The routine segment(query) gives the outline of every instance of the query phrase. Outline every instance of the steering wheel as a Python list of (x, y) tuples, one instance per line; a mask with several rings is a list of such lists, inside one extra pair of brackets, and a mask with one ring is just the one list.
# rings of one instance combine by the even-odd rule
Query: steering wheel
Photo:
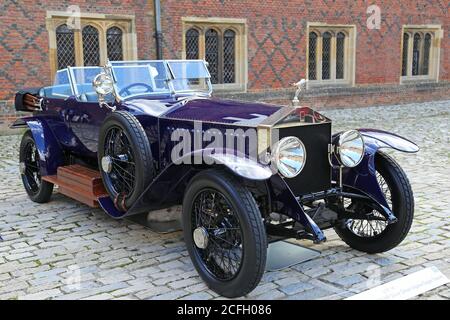
[(146, 89), (146, 91), (140, 93), (154, 92), (152, 91), (154, 91), (152, 87), (149, 85), (145, 83), (134, 83), (127, 86), (119, 91), (119, 95), (123, 96), (124, 94), (128, 95), (128, 96), (133, 94), (130, 90), (131, 88), (138, 87), (142, 87)]

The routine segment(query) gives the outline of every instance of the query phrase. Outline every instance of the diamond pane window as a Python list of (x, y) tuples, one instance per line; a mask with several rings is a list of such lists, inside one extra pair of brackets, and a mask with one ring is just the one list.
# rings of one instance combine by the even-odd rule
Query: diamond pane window
[(57, 69), (63, 69), (69, 66), (75, 66), (75, 51), (74, 34), (73, 29), (71, 29), (65, 24), (64, 24), (57, 27), (56, 30), (57, 57)]
[(199, 59), (199, 32), (197, 29), (191, 28), (186, 32), (185, 41), (186, 55), (186, 59), (191, 59), (196, 60), (194, 59)]
[(82, 31), (83, 48), (84, 66), (99, 66), (100, 64), (99, 36), (98, 30), (94, 26), (89, 25), (84, 27)]
[(412, 75), (419, 75), (420, 54), (421, 39), (421, 35), (418, 33), (417, 32), (414, 36), (413, 45), (413, 52), (412, 71)]
[(314, 31), (309, 34), (309, 45), (308, 66), (308, 79), (311, 80), (316, 80), (317, 78), (316, 74), (317, 66), (316, 54), (317, 52), (317, 35)]
[(402, 63), (402, 76), (406, 76), (407, 74), (408, 55), (409, 38), (409, 34), (408, 33), (404, 33), (403, 38), (403, 44)]
[(344, 79), (344, 64), (345, 44), (345, 34), (341, 32), (340, 31), (337, 35), (336, 40), (336, 79)]
[(209, 64), (208, 68), (211, 75), (211, 83), (215, 84), (219, 83), (219, 39), (218, 32), (212, 29), (208, 29), (205, 34), (205, 59)]
[(106, 33), (107, 49), (107, 55), (109, 60), (112, 61), (119, 61), (123, 60), (123, 46), (122, 39), (123, 33), (121, 29), (117, 27), (114, 26), (109, 28)]
[(326, 80), (330, 79), (330, 72), (331, 60), (330, 62), (331, 54), (331, 33), (327, 32), (323, 34), (322, 55), (322, 80)]
[(429, 73), (430, 52), (431, 44), (431, 40), (432, 38), (430, 34), (428, 33), (427, 33), (424, 38), (423, 60), (422, 71), (422, 75), (428, 75)]
[(223, 58), (223, 62), (224, 66), (223, 73), (223, 83), (235, 83), (235, 37), (236, 35), (234, 31), (230, 30), (226, 30), (224, 34), (223, 45), (223, 51), (224, 49)]

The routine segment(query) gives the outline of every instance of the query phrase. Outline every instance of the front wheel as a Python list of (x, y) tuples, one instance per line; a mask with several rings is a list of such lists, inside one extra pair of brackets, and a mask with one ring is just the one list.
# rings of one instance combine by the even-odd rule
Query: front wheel
[[(357, 250), (369, 253), (378, 253), (387, 251), (395, 247), (403, 241), (410, 229), (413, 220), (414, 212), (414, 201), (412, 189), (405, 173), (396, 161), (385, 153), (377, 152), (375, 160), (376, 174), (378, 182), (392, 211), (398, 220), (396, 223), (390, 224), (380, 218), (384, 217), (377, 211), (372, 212), (373, 216), (378, 218), (378, 220), (349, 219), (336, 226), (335, 230), (339, 237), (351, 247)], [(357, 204), (353, 203), (346, 203), (354, 208), (358, 208)]]
[(240, 297), (252, 291), (258, 284), (265, 270), (267, 247), (267, 238), (260, 211), (250, 191), (234, 177), (223, 171), (211, 169), (199, 173), (191, 181), (186, 190), (183, 202), (183, 224), (184, 236), (188, 251), (196, 269), (209, 288), (226, 297)]

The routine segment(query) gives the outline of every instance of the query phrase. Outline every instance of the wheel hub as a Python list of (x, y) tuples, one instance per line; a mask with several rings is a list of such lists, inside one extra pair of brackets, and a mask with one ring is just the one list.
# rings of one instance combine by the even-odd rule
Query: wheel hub
[(195, 229), (193, 233), (193, 239), (196, 246), (200, 249), (206, 249), (208, 245), (208, 233), (206, 229), (202, 227), (199, 227)]
[(112, 169), (112, 160), (110, 156), (103, 156), (101, 162), (102, 170), (106, 173), (110, 173)]

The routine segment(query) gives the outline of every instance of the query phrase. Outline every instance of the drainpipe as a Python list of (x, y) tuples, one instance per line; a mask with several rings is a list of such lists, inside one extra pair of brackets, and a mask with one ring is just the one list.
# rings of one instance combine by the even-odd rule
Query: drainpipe
[(155, 31), (156, 47), (157, 59), (162, 61), (163, 57), (162, 38), (163, 36), (161, 26), (161, 5), (160, 0), (154, 0), (155, 23)]

